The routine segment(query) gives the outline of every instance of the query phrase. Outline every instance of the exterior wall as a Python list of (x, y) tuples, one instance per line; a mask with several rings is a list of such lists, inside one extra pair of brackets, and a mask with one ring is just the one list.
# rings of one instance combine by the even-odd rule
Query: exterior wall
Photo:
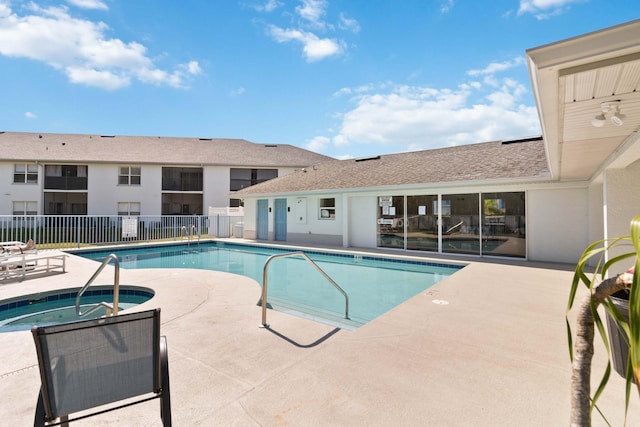
[[(308, 243), (341, 246), (343, 241), (342, 223), (342, 200), (339, 195), (328, 194), (298, 197), (286, 197), (288, 210), (287, 215), (287, 243)], [(245, 214), (243, 238), (255, 239), (256, 235), (257, 224), (256, 199), (246, 199), (245, 206)], [(325, 198), (334, 198), (336, 216), (332, 219), (324, 219), (320, 218), (319, 200)], [(274, 239), (274, 216), (273, 207), (275, 198), (269, 198), (269, 206), (272, 210), (268, 216), (269, 241)]]
[(227, 196), (230, 188), (230, 167), (205, 167), (203, 171), (203, 204), (204, 208), (203, 213), (208, 211), (208, 207), (224, 207), (229, 206), (229, 200)]
[[(141, 215), (160, 215), (162, 210), (162, 165), (141, 165), (141, 185), (118, 185), (118, 177), (120, 164), (104, 164), (88, 163), (87, 190), (87, 215), (115, 215), (118, 211), (118, 202), (140, 202)], [(36, 201), (38, 214), (43, 214), (44, 210), (43, 202), (44, 172), (43, 164), (39, 166), (38, 184), (13, 184), (14, 162), (0, 162), (0, 215), (12, 215), (14, 201)], [(230, 174), (230, 166), (209, 166), (203, 168), (203, 201), (204, 213), (210, 207), (225, 207), (229, 205)], [(293, 172), (295, 168), (278, 168), (278, 175), (282, 176)], [(270, 220), (270, 232), (272, 232), (272, 220)]]
[[(482, 192), (494, 192), (525, 191), (527, 196), (527, 228), (526, 232), (527, 246), (527, 260), (536, 261), (567, 263), (575, 263), (584, 249), (590, 242), (589, 237), (599, 232), (598, 223), (601, 219), (598, 195), (598, 186), (588, 187), (586, 183), (572, 184), (552, 184), (533, 184), (528, 189), (521, 186), (500, 186), (482, 188)], [(377, 228), (376, 224), (378, 195), (460, 194), (481, 191), (477, 188), (461, 187), (444, 189), (413, 189), (404, 192), (400, 189), (373, 191), (336, 196), (336, 221), (322, 221), (317, 218), (318, 200), (333, 195), (320, 195), (289, 197), (287, 203), (292, 209), (288, 216), (288, 242), (321, 244), (328, 244), (347, 247), (370, 248), (377, 248)], [(244, 238), (255, 238), (256, 221), (255, 199), (248, 197), (245, 201), (245, 217)], [(306, 200), (307, 216), (306, 221), (300, 221), (296, 215), (294, 206), (300, 198)], [(269, 240), (273, 238), (273, 214), (269, 213)], [(273, 205), (272, 197), (268, 204)]]
[[(329, 194), (304, 197), (295, 197), (287, 199), (287, 204), (291, 207), (291, 211), (287, 214), (287, 222), (288, 226), (287, 241), (298, 243), (312, 243), (324, 245), (331, 245), (338, 246), (342, 245), (342, 220), (344, 212), (340, 195)], [(335, 202), (335, 216), (332, 218), (321, 218), (319, 201), (326, 198), (333, 198)]]
[(528, 194), (527, 229), (528, 259), (534, 261), (542, 261), (566, 263), (575, 263), (584, 249), (588, 245), (589, 221), (588, 210), (589, 206), (588, 195), (588, 190), (585, 186), (572, 188), (554, 188), (530, 190)]
[(376, 196), (354, 196), (348, 198), (348, 216), (348, 231), (349, 229), (348, 239), (344, 246), (366, 248), (376, 248), (377, 240), (376, 234), (377, 230), (376, 226), (377, 212), (377, 200)]
[(244, 206), (243, 234), (243, 238), (248, 239), (256, 239), (257, 235), (256, 231), (257, 223), (257, 205), (256, 200), (252, 199), (246, 202)]
[(0, 165), (0, 214), (9, 215), (13, 214), (13, 201), (37, 201), (37, 209), (40, 215), (43, 211), (43, 200), (42, 189), (44, 177), (43, 168), (39, 165), (39, 175), (37, 184), (13, 184), (14, 163), (2, 162)]
[(604, 238), (604, 211), (603, 192), (604, 188), (602, 183), (594, 183), (589, 186), (589, 232), (588, 239), (589, 243), (599, 240)]
[(140, 202), (141, 215), (159, 215), (161, 208), (161, 166), (141, 166), (141, 185), (118, 185), (119, 165), (112, 165), (90, 164), (88, 170), (88, 215), (114, 215), (118, 213), (118, 202)]
[[(604, 204), (606, 213), (605, 222), (605, 238), (612, 238), (629, 235), (629, 229), (630, 223), (633, 217), (640, 214), (640, 192), (637, 191), (636, 185), (640, 180), (640, 161), (636, 161), (624, 169), (611, 169), (606, 171), (604, 189)], [(609, 254), (611, 257), (622, 251), (616, 251)], [(629, 261), (629, 267), (633, 261)]]

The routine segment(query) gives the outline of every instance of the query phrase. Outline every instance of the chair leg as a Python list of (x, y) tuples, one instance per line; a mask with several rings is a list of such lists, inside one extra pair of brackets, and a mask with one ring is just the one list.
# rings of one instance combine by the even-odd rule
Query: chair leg
[(35, 415), (34, 422), (34, 427), (41, 427), (45, 426), (45, 414), (43, 396), (41, 391), (40, 390), (38, 397)]
[(160, 340), (160, 360), (162, 388), (161, 405), (161, 417), (164, 427), (171, 427), (172, 423), (171, 414), (170, 389), (169, 376), (168, 356), (166, 337), (162, 336)]

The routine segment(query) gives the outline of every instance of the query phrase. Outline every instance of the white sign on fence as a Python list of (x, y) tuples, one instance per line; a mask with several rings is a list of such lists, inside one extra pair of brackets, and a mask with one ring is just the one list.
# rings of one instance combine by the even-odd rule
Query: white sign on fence
[(137, 217), (122, 217), (122, 238), (137, 238)]

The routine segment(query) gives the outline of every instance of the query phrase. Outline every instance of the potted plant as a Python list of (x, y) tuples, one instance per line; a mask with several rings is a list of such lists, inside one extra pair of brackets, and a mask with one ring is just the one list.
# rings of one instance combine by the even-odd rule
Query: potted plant
[[(575, 335), (572, 331), (568, 316), (566, 321), (572, 370), (571, 386), (572, 390), (571, 426), (590, 426), (593, 409), (597, 407), (597, 401), (607, 384), (611, 373), (611, 360), (617, 358), (626, 366), (626, 370), (620, 370), (626, 378), (625, 419), (631, 395), (631, 387), (634, 382), (640, 395), (640, 287), (637, 283), (639, 278), (637, 273), (640, 269), (640, 215), (631, 220), (630, 235), (621, 237), (597, 241), (586, 248), (576, 266), (567, 307), (567, 314), (573, 309), (578, 288), (581, 284), (587, 287), (589, 292), (577, 306)], [(608, 354), (608, 363), (595, 393), (591, 396), (590, 384), (591, 362), (594, 351), (593, 340), (596, 327)], [(610, 329), (613, 333), (608, 337), (598, 310), (602, 306), (610, 319)], [(624, 316), (625, 300), (611, 299), (612, 295), (624, 290), (628, 290), (628, 317)], [(615, 249), (616, 255), (607, 259), (613, 248), (623, 248), (622, 254)], [(612, 272), (625, 270), (629, 264), (634, 265), (625, 272), (609, 277)], [(596, 261), (593, 271), (589, 273), (591, 260)], [(609, 338), (623, 340), (610, 343)], [(627, 350), (628, 357), (618, 354)]]

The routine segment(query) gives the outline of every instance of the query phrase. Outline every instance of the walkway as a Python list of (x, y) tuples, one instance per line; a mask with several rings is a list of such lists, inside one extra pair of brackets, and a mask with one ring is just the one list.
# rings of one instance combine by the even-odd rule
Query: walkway
[[(259, 286), (254, 280), (224, 273), (196, 270), (121, 270), (121, 283), (153, 287), (157, 296), (137, 309), (162, 307), (162, 331), (168, 341), (174, 426), (568, 426), (570, 401), (569, 388), (570, 374), (564, 318), (567, 294), (572, 275), (569, 267), (528, 263), (501, 263), (476, 260), (459, 272), (356, 331), (344, 331), (269, 310), (270, 330), (260, 328)], [(0, 333), (0, 409), (3, 425), (31, 426), (39, 385), (34, 345), (30, 332)], [(97, 263), (70, 255), (66, 273), (0, 284), (0, 299), (52, 289), (82, 286), (97, 268)], [(159, 403), (154, 401), (76, 423), (80, 426), (160, 426)], [(622, 425), (624, 393), (622, 379), (614, 374), (600, 404), (613, 425)], [(95, 283), (108, 283), (112, 277), (109, 266)], [(640, 412), (635, 393), (631, 419), (640, 420)], [(597, 352), (593, 366), (603, 367), (602, 352)]]

